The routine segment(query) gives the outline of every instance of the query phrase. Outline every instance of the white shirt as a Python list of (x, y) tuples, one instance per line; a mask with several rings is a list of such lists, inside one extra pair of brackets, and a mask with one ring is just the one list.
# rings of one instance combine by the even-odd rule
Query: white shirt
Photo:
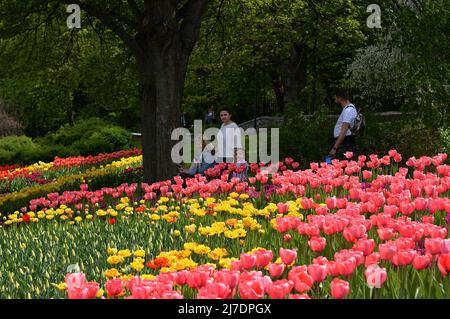
[(334, 128), (334, 138), (338, 138), (340, 134), (343, 123), (347, 123), (351, 125), (347, 131), (346, 136), (348, 136), (352, 135), (351, 132), (350, 128), (351, 128), (357, 115), (357, 113), (356, 109), (353, 104), (349, 104), (349, 105), (345, 107), (340, 115)]
[(210, 147), (206, 146), (201, 153), (200, 153), (196, 156), (195, 157), (193, 161), (194, 164), (199, 164), (204, 163), (211, 164), (215, 162), (215, 158), (212, 154)]
[(219, 132), (217, 137), (218, 139), (218, 151), (216, 155), (219, 159), (224, 157), (229, 158), (234, 158), (234, 149), (242, 149), (241, 136), (241, 130), (237, 124), (233, 122), (227, 125), (223, 124), (222, 125)]

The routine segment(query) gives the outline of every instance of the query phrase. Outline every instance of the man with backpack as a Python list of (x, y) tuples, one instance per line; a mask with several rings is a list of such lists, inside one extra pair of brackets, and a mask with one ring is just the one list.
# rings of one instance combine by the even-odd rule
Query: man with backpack
[(332, 148), (328, 155), (331, 157), (341, 159), (345, 159), (344, 153), (348, 152), (353, 152), (353, 159), (356, 159), (358, 155), (356, 145), (356, 136), (363, 127), (364, 125), (364, 117), (349, 100), (348, 93), (344, 90), (338, 90), (335, 95), (335, 102), (342, 107), (342, 111), (338, 119), (334, 128), (333, 137), (330, 141), (332, 144)]

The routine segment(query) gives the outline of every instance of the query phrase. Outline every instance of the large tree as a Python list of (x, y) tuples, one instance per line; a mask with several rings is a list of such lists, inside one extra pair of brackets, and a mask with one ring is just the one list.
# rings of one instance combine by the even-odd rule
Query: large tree
[(175, 173), (175, 167), (171, 160), (171, 150), (173, 143), (171, 139), (172, 130), (179, 126), (181, 104), (187, 67), (190, 55), (198, 39), (202, 16), (209, 0), (117, 0), (113, 1), (99, 0), (34, 0), (30, 1), (6, 0), (0, 3), (0, 35), (4, 38), (11, 38), (34, 30), (65, 13), (65, 5), (76, 4), (80, 6), (81, 10), (102, 23), (120, 38), (134, 57), (138, 68), (139, 94), (141, 113), (142, 143), (143, 147), (145, 180), (149, 182), (169, 178)]

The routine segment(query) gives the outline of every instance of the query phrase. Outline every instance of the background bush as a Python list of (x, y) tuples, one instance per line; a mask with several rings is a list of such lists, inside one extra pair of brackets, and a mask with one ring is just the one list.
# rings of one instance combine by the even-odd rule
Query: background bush
[(40, 145), (34, 142), (31, 138), (24, 136), (11, 136), (0, 139), (0, 165), (8, 164), (23, 163), (30, 163), (42, 160), (44, 161), (52, 158), (49, 154), (50, 148), (45, 146)]
[[(385, 155), (391, 149), (395, 149), (402, 154), (404, 160), (414, 156), (419, 157), (423, 155), (432, 156), (440, 152), (450, 153), (450, 129), (426, 126), (420, 119), (413, 116), (389, 117), (377, 117), (367, 112), (366, 117), (366, 127), (363, 133), (357, 139), (357, 146), (360, 154), (368, 155), (372, 154)], [(324, 113), (318, 113), (311, 118), (307, 118), (302, 114), (297, 114), (293, 112), (288, 116), (286, 125), (280, 129), (280, 157), (293, 157), (300, 161), (303, 167), (308, 167), (310, 162), (323, 161), (331, 148), (328, 140), (332, 135), (336, 119), (327, 118)]]
[(120, 127), (112, 125), (100, 119), (94, 118), (78, 122), (73, 126), (66, 125), (55, 132), (34, 140), (25, 136), (11, 136), (6, 138), (0, 139), (0, 165), (9, 164), (20, 164), (24, 165), (40, 161), (52, 161), (55, 156), (59, 157), (96, 155), (100, 153), (107, 153), (125, 149), (129, 149), (133, 147), (131, 135), (128, 131)]

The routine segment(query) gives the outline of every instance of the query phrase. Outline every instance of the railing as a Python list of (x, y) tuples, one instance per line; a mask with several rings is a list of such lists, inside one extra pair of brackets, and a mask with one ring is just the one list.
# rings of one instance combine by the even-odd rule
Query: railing
[[(257, 129), (267, 127), (273, 125), (283, 125), (285, 122), (285, 117), (277, 117), (264, 116), (254, 119), (250, 120), (240, 124), (239, 126), (245, 130), (246, 129), (253, 127)], [(388, 111), (390, 112), (373, 113), (372, 115), (380, 117), (384, 117), (397, 116), (413, 114), (414, 113), (406, 113), (394, 111)], [(330, 115), (325, 116), (330, 119), (336, 119), (340, 116), (334, 114)], [(305, 115), (305, 118), (312, 118), (314, 115)]]
[[(278, 117), (262, 116), (255, 119), (250, 120), (240, 124), (238, 126), (245, 130), (252, 127), (257, 129), (266, 127), (271, 126), (283, 125), (285, 122), (285, 117)], [(407, 115), (414, 114), (410, 112), (407, 113), (394, 111), (387, 111), (389, 112), (373, 113), (374, 116), (385, 117), (396, 116)], [(132, 133), (133, 138), (137, 139), (141, 139), (141, 133)], [(327, 118), (334, 119), (338, 118), (340, 115), (327, 115)], [(305, 115), (306, 118), (310, 118), (314, 115)]]

